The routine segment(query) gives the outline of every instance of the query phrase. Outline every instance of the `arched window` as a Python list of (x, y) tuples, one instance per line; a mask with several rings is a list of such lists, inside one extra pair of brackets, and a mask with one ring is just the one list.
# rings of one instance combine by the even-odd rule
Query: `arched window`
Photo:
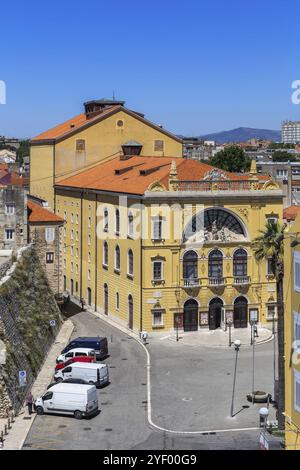
[(118, 245), (117, 245), (115, 249), (115, 269), (119, 271), (120, 269), (120, 249)]
[(129, 294), (128, 299), (128, 321), (129, 329), (133, 329), (133, 299), (131, 294)]
[(128, 234), (131, 238), (133, 235), (133, 216), (132, 212), (129, 212), (128, 217)]
[(197, 279), (198, 277), (198, 257), (196, 252), (192, 250), (191, 250), (187, 252), (186, 252), (183, 257), (183, 278), (186, 279)]
[(103, 264), (106, 266), (108, 266), (108, 245), (106, 241), (105, 241), (103, 245)]
[(133, 276), (133, 253), (131, 249), (129, 249), (128, 254), (128, 260), (127, 267), (128, 271), (127, 271), (130, 276)]
[(108, 286), (105, 282), (104, 287), (104, 314), (107, 315), (108, 315)]
[(217, 249), (214, 250), (209, 253), (208, 264), (208, 276), (211, 278), (218, 278), (223, 277), (223, 256), (221, 251)]
[(108, 216), (109, 218), (108, 209), (106, 208), (104, 208), (103, 215), (103, 229), (106, 233), (108, 230)]
[(116, 209), (115, 216), (115, 231), (118, 235), (120, 231), (120, 214), (119, 209)]
[(235, 251), (233, 257), (233, 275), (237, 277), (247, 276), (247, 251), (241, 248)]

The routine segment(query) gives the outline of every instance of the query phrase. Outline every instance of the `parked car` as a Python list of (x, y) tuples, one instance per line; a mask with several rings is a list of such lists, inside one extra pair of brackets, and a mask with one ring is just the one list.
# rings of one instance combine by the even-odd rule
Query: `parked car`
[(40, 415), (44, 413), (65, 414), (73, 415), (76, 419), (80, 419), (84, 416), (88, 416), (94, 414), (98, 411), (98, 402), (96, 388), (94, 385), (64, 384), (57, 384), (48, 389), (44, 395), (38, 398), (35, 402), (36, 413)]
[(99, 360), (106, 358), (108, 355), (108, 345), (107, 338), (98, 336), (96, 337), (78, 337), (73, 340), (63, 349), (62, 354), (64, 354), (70, 350), (76, 348), (82, 348), (80, 347), (90, 348), (94, 349), (96, 354), (96, 359)]
[(77, 348), (70, 350), (64, 354), (62, 354), (56, 358), (56, 363), (64, 362), (63, 363), (67, 361), (67, 360), (77, 356), (77, 357), (84, 356), (96, 357), (95, 352), (95, 350), (90, 348), (85, 348), (81, 347), (83, 348)]
[(109, 383), (109, 376), (108, 367), (106, 364), (86, 363), (82, 363), (78, 362), (57, 371), (54, 375), (54, 380), (57, 382), (61, 382), (67, 379), (74, 378), (79, 378), (87, 381), (97, 386), (98, 387), (103, 386)]
[(73, 355), (75, 356), (69, 359), (65, 362), (59, 362), (55, 367), (55, 371), (59, 370), (75, 362), (84, 362), (88, 363), (95, 362), (96, 359), (95, 356), (81, 356)]

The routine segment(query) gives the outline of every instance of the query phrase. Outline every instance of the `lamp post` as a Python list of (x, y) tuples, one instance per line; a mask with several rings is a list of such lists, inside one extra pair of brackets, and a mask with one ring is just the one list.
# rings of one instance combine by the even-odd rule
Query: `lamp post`
[(236, 380), (237, 365), (238, 355), (239, 350), (241, 345), (241, 341), (239, 340), (235, 340), (234, 343), (236, 353), (235, 360), (234, 376), (233, 385), (232, 397), (231, 406), (230, 416), (233, 417), (234, 403), (235, 388)]
[(254, 331), (255, 321), (251, 320), (250, 325), (251, 323), (251, 335), (252, 353), (252, 404), (254, 404), (254, 384), (255, 378), (254, 380), (255, 374), (255, 338)]

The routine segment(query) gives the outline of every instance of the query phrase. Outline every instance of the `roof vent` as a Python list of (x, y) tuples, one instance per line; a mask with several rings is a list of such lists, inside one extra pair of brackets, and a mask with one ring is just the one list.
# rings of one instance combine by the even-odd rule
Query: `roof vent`
[(138, 142), (133, 140), (129, 140), (131, 141), (128, 141), (122, 145), (122, 149), (124, 156), (131, 155), (140, 155), (143, 145)]
[(75, 126), (74, 122), (73, 124), (72, 122), (70, 125), (70, 128), (74, 128)]
[(91, 118), (97, 115), (97, 114), (101, 114), (104, 110), (113, 106), (124, 106), (125, 102), (125, 101), (118, 100), (112, 99), (113, 100), (105, 99), (102, 99), (98, 100), (93, 100), (88, 102), (84, 102), (85, 112), (87, 119)]

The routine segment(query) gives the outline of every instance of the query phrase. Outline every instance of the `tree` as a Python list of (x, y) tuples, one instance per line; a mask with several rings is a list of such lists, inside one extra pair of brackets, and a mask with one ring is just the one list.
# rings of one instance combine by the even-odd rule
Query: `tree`
[(260, 231), (261, 235), (256, 238), (252, 244), (256, 260), (259, 261), (265, 260), (269, 258), (271, 260), (272, 268), (276, 281), (277, 301), (277, 307), (278, 321), (277, 325), (278, 347), (278, 398), (277, 402), (278, 416), (278, 428), (283, 431), (284, 427), (284, 416), (283, 414), (285, 406), (285, 386), (284, 341), (284, 306), (283, 285), (284, 267), (283, 244), (285, 225), (281, 225), (277, 222), (269, 221), (263, 231)]
[(19, 148), (17, 150), (17, 162), (21, 165), (23, 162), (23, 158), (30, 155), (30, 147), (29, 140), (23, 140), (25, 141), (21, 141), (20, 144)]
[(278, 150), (274, 152), (272, 158), (273, 162), (279, 162), (296, 161), (297, 159), (297, 157), (295, 155), (291, 154), (286, 151), (282, 151)]
[(242, 148), (235, 146), (230, 146), (219, 152), (217, 152), (214, 156), (210, 158), (209, 162), (211, 165), (229, 172), (244, 172), (249, 170), (251, 162), (251, 157), (246, 156)]

